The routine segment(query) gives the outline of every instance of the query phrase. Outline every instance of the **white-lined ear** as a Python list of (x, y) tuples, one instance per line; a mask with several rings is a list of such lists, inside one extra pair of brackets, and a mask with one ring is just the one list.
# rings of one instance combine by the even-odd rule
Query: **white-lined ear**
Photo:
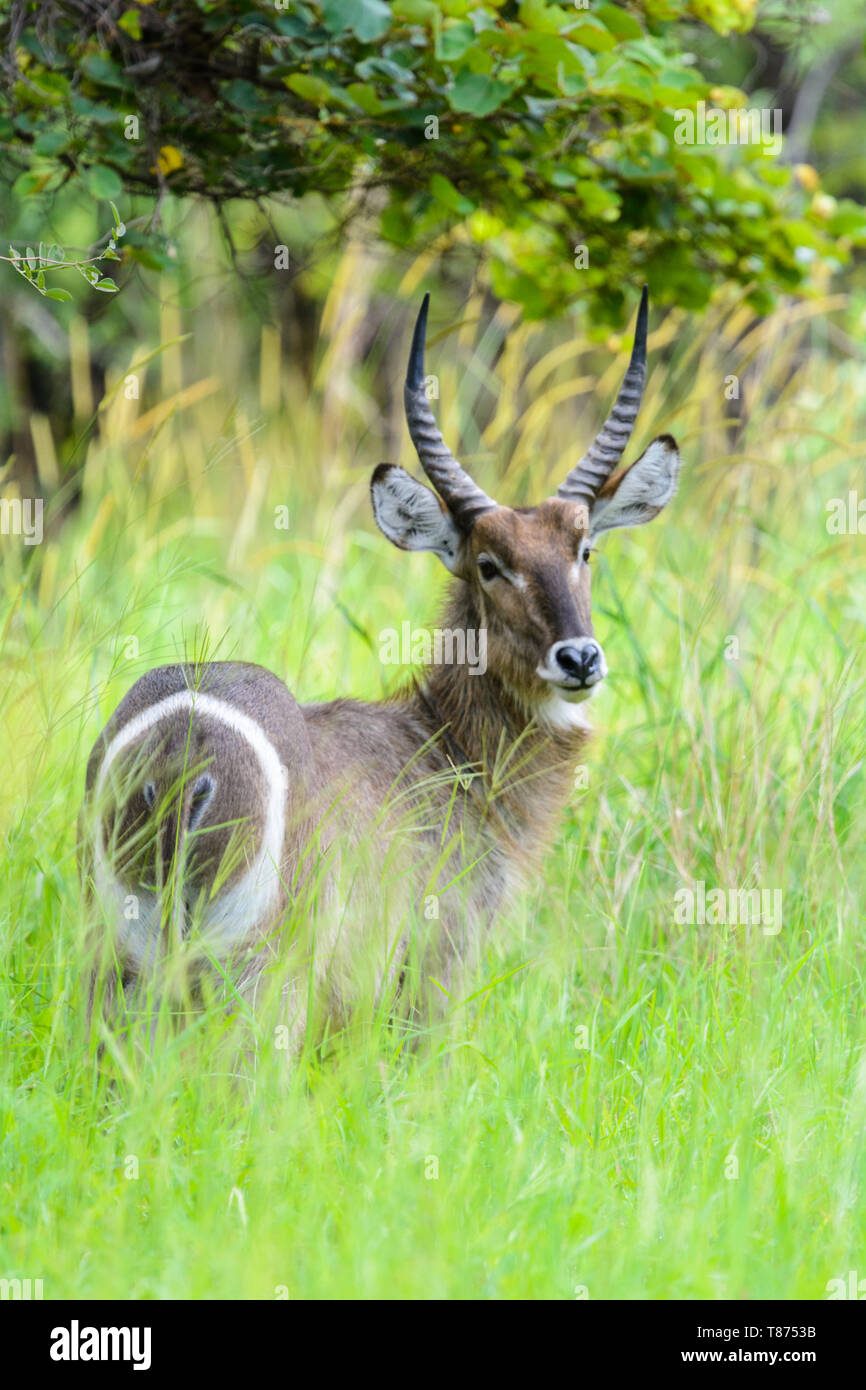
[(635, 463), (611, 477), (601, 490), (590, 512), (590, 530), (593, 537), (608, 529), (635, 526), (651, 521), (675, 495), (680, 464), (680, 458), (676, 444), (671, 436), (663, 435), (654, 440)]
[(204, 773), (197, 780), (193, 792), (190, 804), (188, 830), (195, 830), (200, 824), (214, 793), (215, 787), (214, 779), (208, 773)]
[(434, 492), (397, 465), (380, 464), (374, 472), (371, 483), (371, 496), (375, 519), (382, 533), (397, 547), (406, 550), (423, 550), (435, 552), (450, 571), (455, 572), (461, 544), (461, 537), (452, 519)]

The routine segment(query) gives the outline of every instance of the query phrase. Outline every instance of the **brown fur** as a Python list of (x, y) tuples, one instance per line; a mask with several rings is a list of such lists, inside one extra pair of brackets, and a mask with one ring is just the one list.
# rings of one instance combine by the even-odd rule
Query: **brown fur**
[[(538, 723), (537, 708), (548, 692), (533, 670), (543, 649), (563, 635), (590, 630), (588, 570), (576, 586), (567, 579), (585, 532), (574, 525), (576, 505), (557, 501), (523, 514), (502, 511), (480, 519), (472, 543), (476, 553), (494, 549), (504, 564), (519, 565), (529, 582), (525, 593), (496, 602), (471, 580), (455, 580), (442, 625), (452, 629), (488, 629), (488, 667), (485, 674), (471, 674), (465, 665), (433, 667), (422, 680), (386, 702), (367, 704), (347, 699), (299, 708), (281, 681), (262, 668), (236, 663), (160, 668), (145, 675), (129, 692), (100, 736), (88, 762), (87, 793), (91, 795), (102, 758), (113, 737), (142, 710), (185, 686), (216, 695), (255, 717), (289, 770), (290, 801), (280, 899), (266, 920), (251, 924), (232, 954), (244, 989), (252, 996), (275, 951), (274, 933), (286, 912), (303, 852), (300, 828), (318, 824), (319, 850), (403, 838), (412, 851), (391, 849), (391, 859), (414, 859), (410, 887), (402, 886), (393, 929), (383, 935), (377, 987), (395, 975), (408, 915), (428, 896), (437, 896), (441, 907), (427, 952), (438, 979), (449, 982), (458, 957), (471, 960), (504, 895), (538, 865), (569, 792), (585, 734), (579, 730), (556, 733)], [(245, 852), (219, 885), (230, 888), (248, 866), (261, 838), (262, 782), (241, 739), (226, 737), (225, 731), (200, 716), (165, 721), (135, 748), (143, 773), (105, 812), (106, 839), (120, 846), (114, 865), (132, 893), (148, 885), (142, 870), (152, 873), (153, 857), (123, 858), (130, 819), (147, 817), (140, 787), (144, 773), (157, 777), (161, 793), (180, 781), (186, 756), (189, 778), (202, 767), (212, 769), (217, 789), (199, 834), (200, 851), (187, 865), (186, 876), (194, 895), (209, 893), (233, 839), (226, 822), (239, 822), (248, 831)], [(315, 953), (317, 983), (325, 986), (326, 1012), (341, 1021), (352, 1011), (353, 954), (367, 951), (363, 888), (350, 889), (350, 920), (339, 939), (320, 923), (319, 942), (300, 942), (294, 958), (302, 977)], [(164, 843), (165, 827), (175, 836), (189, 814), (187, 793), (169, 796), (154, 843)], [(291, 1023), (298, 1031), (306, 1025), (306, 1007), (289, 981)], [(128, 985), (137, 971), (121, 960)], [(447, 817), (449, 834), (442, 850), (442, 827)]]
[[(673, 496), (680, 461), (673, 440), (662, 436), (631, 466), (598, 483), (588, 502), (560, 494), (531, 509), (502, 508), (478, 490), (441, 443), (420, 386), (409, 388), (407, 414), (423, 463), (440, 496), (389, 464), (373, 474), (373, 507), (380, 528), (398, 548), (435, 551), (454, 576), (441, 628), (487, 634), (485, 673), (457, 664), (433, 667), (391, 700), (370, 704), (348, 699), (300, 707), (277, 677), (260, 667), (236, 663), (167, 667), (148, 673), (129, 691), (95, 745), (88, 767), (81, 864), (108, 906), (106, 1002), (111, 1011), (118, 982), (124, 998), (135, 998), (152, 978), (160, 995), (196, 986), (216, 958), (247, 1001), (258, 1008), (272, 988), (295, 1045), (304, 1034), (343, 1024), (359, 1004), (386, 1003), (391, 994), (420, 997), (431, 979), (452, 990), (457, 966), (473, 962), (490, 922), (520, 883), (539, 868), (570, 790), (587, 733), (579, 705), (606, 673), (602, 654), (592, 635), (589, 563), (590, 534), (651, 520)], [(614, 435), (625, 442), (624, 425), (612, 416), (593, 455), (591, 477), (602, 478)], [(118, 909), (129, 894), (142, 896), (148, 911), (135, 929), (123, 924)], [(129, 723), (171, 696), (172, 709), (147, 731)], [(260, 877), (271, 846), (280, 878)], [(138, 729), (137, 735), (111, 764), (106, 753)], [(104, 767), (108, 781), (102, 806), (94, 793)], [(578, 468), (569, 474), (569, 486), (587, 492)], [(205, 943), (195, 946), (195, 902)], [(198, 691), (193, 714), (185, 690)], [(414, 347), (413, 381), (422, 375)], [(110, 864), (93, 849), (107, 845)]]

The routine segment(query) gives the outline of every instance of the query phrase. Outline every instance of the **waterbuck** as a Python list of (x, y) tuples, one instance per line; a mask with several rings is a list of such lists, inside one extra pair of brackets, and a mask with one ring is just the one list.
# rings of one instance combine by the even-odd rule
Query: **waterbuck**
[(408, 430), (433, 491), (396, 465), (380, 464), (371, 476), (372, 507), (380, 531), (399, 549), (433, 551), (453, 577), (441, 626), (451, 633), (484, 635), (487, 666), (452, 663), (429, 667), (395, 697), (369, 704), (346, 698), (300, 706), (277, 675), (251, 663), (215, 662), (160, 666), (136, 681), (98, 738), (88, 764), (81, 840), (83, 870), (91, 901), (100, 909), (102, 953), (93, 975), (93, 992), (113, 1014), (121, 1005), (136, 1014), (144, 997), (188, 1000), (217, 975), (257, 1009), (269, 980), (288, 1034), (297, 1042), (313, 1028), (342, 1026), (362, 999), (417, 998), (426, 980), (449, 992), (456, 965), (472, 960), (491, 920), (549, 848), (588, 733), (583, 704), (607, 676), (607, 664), (591, 622), (589, 558), (596, 537), (607, 530), (651, 521), (674, 495), (680, 459), (672, 437), (658, 436), (629, 468), (618, 468), (637, 416), (646, 377), (647, 289), (643, 289), (631, 361), (609, 417), (588, 451), (551, 496), (535, 507), (501, 507), (474, 482), (442, 441), (425, 391), (424, 350), (428, 295), (415, 325), (404, 395)]

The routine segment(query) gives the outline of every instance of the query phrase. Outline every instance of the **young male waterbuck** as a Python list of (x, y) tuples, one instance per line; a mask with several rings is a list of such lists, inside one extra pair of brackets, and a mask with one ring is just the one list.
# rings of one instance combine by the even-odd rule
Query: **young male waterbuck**
[(297, 1040), (312, 1026), (341, 1026), (361, 998), (388, 999), (433, 979), (447, 991), (456, 964), (472, 958), (491, 918), (549, 846), (587, 733), (583, 704), (608, 674), (605, 657), (591, 625), (589, 557), (595, 538), (606, 529), (643, 524), (657, 515), (674, 494), (680, 460), (672, 437), (660, 436), (629, 468), (618, 468), (638, 413), (646, 376), (647, 289), (643, 289), (631, 361), (609, 418), (588, 451), (551, 496), (535, 507), (509, 509), (484, 493), (450, 453), (435, 423), (423, 382), (427, 296), (415, 326), (404, 395), (409, 432), (433, 491), (400, 467), (382, 463), (372, 475), (372, 506), (380, 530), (401, 550), (433, 550), (453, 576), (441, 627), (456, 633), (486, 633), (486, 670), (457, 663), (429, 667), (396, 697), (374, 704), (345, 699), (300, 706), (277, 676), (256, 665), (235, 662), (176, 665), (150, 670), (127, 693), (96, 742), (88, 764), (82, 840), (84, 874), (104, 924), (102, 962), (94, 971), (94, 991), (109, 1005), (139, 1007), (146, 986), (159, 998), (186, 998), (216, 973), (256, 1005), (272, 980), (281, 1015)]

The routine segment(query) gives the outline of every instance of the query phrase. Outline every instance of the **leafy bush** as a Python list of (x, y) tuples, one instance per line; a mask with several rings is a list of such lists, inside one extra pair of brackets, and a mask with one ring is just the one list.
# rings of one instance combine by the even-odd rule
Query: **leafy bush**
[[(393, 0), (325, 0), (321, 3), (178, 0), (148, 4), (95, 0), (14, 0), (0, 36), (15, 72), (0, 96), (0, 143), (18, 195), (32, 199), (78, 179), (96, 200), (118, 199), (123, 192), (194, 194), (217, 202), (324, 194), (348, 217), (373, 212), (382, 236), (396, 246), (416, 249), (447, 236), (484, 256), (494, 292), (521, 304), (529, 318), (557, 313), (578, 297), (589, 304), (599, 324), (621, 322), (624, 282), (650, 279), (655, 299), (700, 309), (722, 278), (741, 283), (758, 310), (768, 309), (776, 291), (808, 292), (866, 239), (862, 208), (821, 194), (811, 169), (799, 176), (760, 144), (679, 144), (681, 113), (699, 106), (735, 112), (746, 100), (736, 89), (710, 87), (683, 46), (699, 21), (722, 33), (749, 28), (756, 0), (648, 0), (627, 9), (612, 3), (557, 5), (541, 0)], [(148, 249), (138, 238), (123, 254), (147, 261)]]

